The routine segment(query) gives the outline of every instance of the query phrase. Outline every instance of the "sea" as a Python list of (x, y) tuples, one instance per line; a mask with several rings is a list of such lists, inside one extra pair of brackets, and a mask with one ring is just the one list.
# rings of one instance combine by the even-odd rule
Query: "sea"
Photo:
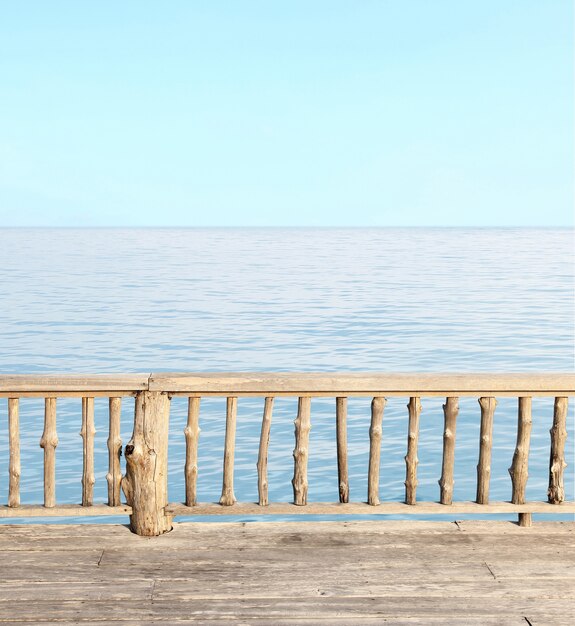
[[(187, 228), (45, 229), (0, 229), (0, 373), (260, 372), (573, 372), (575, 367), (575, 241), (573, 229), (545, 228), (290, 228)], [(338, 501), (334, 398), (313, 399), (309, 462), (309, 501)], [(58, 400), (57, 501), (63, 504), (81, 501), (82, 448), (80, 399)], [(404, 492), (408, 397), (388, 399), (383, 419), (380, 500), (403, 501)], [(198, 492), (200, 502), (220, 499), (226, 399), (205, 399), (201, 402)], [(274, 408), (269, 454), (270, 501), (291, 501), (296, 398), (277, 398)], [(257, 501), (256, 465), (263, 399), (239, 398), (234, 492), (239, 501)], [(443, 414), (441, 398), (422, 398), (418, 500), (438, 500), (441, 468)], [(42, 503), (43, 458), (39, 443), (43, 427), (43, 400), (21, 400), (22, 503)], [(457, 429), (454, 500), (473, 500), (475, 496), (480, 414), (476, 398), (462, 398)], [(516, 439), (517, 399), (500, 397), (495, 415), (491, 489), (492, 500), (511, 499), (509, 471)], [(366, 501), (370, 410), (370, 398), (349, 399), (349, 449), (350, 501)], [(533, 399), (533, 428), (527, 498), (546, 500), (553, 399)], [(169, 501), (184, 500), (184, 478), (186, 398), (173, 398), (170, 422)], [(107, 501), (107, 400), (96, 399), (96, 502)], [(0, 398), (0, 503), (6, 504), (8, 485), (7, 402)], [(567, 499), (574, 499), (574, 398), (568, 413), (569, 433), (565, 479)], [(130, 439), (134, 401), (126, 398), (122, 411), (123, 445)], [(104, 517), (73, 521), (119, 522), (123, 519)]]

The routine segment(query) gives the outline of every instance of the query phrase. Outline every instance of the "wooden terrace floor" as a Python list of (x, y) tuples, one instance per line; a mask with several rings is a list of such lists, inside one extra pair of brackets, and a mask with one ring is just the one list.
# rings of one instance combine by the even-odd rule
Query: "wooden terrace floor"
[(278, 624), (383, 624), (406, 625), (423, 624), (533, 626), (572, 626), (575, 622), (575, 522), (535, 523), (532, 528), (521, 528), (509, 522), (302, 522), (286, 523), (176, 523), (172, 533), (153, 539), (137, 537), (122, 525), (0, 525), (0, 623), (127, 624), (179, 624), (183, 623)]

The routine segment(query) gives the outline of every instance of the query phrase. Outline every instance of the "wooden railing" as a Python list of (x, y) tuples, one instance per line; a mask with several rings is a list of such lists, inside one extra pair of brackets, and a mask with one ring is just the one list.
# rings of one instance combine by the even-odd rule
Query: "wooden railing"
[[(172, 518), (177, 515), (346, 514), (453, 514), (518, 513), (521, 526), (530, 526), (532, 513), (575, 513), (575, 501), (565, 502), (564, 477), (568, 398), (575, 395), (575, 374), (405, 374), (341, 373), (181, 374), (160, 374), (144, 375), (32, 376), (0, 376), (0, 397), (8, 397), (9, 465), (8, 504), (0, 506), (0, 517), (104, 515), (129, 514), (132, 530), (141, 535), (154, 536), (170, 530)], [(335, 407), (339, 503), (308, 503), (308, 463), (312, 397), (335, 397)], [(80, 434), (83, 441), (82, 505), (56, 505), (57, 398), (82, 397), (82, 424)], [(197, 503), (197, 493), (200, 398), (217, 396), (227, 398), (222, 490), (219, 503)], [(267, 470), (270, 433), (274, 398), (284, 396), (299, 398), (295, 429), (293, 503), (269, 503)], [(382, 422), (387, 397), (408, 398), (405, 502), (379, 502), (379, 480)], [(259, 503), (237, 503), (234, 494), (234, 459), (238, 398), (265, 397), (257, 466)], [(20, 505), (20, 398), (40, 397), (45, 399), (44, 429), (39, 443), (44, 452), (44, 505)], [(419, 422), (422, 409), (420, 397), (444, 397), (443, 455), (438, 502), (417, 502), (417, 481)], [(478, 397), (480, 408), (480, 433), (475, 502), (453, 502), (455, 439), (460, 397)], [(489, 502), (493, 422), (498, 397), (518, 397), (517, 443), (509, 471), (511, 478), (511, 502)], [(347, 431), (347, 398), (355, 396), (371, 397), (367, 502), (349, 502)], [(553, 398), (547, 501), (525, 501), (532, 420), (531, 399), (538, 396)], [(168, 433), (170, 401), (175, 395), (188, 397), (188, 416), (185, 431), (185, 503), (168, 503)], [(94, 504), (94, 397), (109, 397), (108, 475), (108, 504)], [(123, 397), (136, 397), (132, 440), (125, 446), (126, 474), (121, 478), (120, 412)], [(121, 489), (128, 503), (121, 504)]]

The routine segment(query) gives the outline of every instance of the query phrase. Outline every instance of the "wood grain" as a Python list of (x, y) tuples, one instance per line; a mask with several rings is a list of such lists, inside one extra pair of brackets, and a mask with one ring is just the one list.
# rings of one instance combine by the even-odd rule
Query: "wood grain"
[(121, 431), (121, 397), (109, 397), (109, 434), (107, 442), (108, 452), (108, 471), (106, 478), (108, 485), (108, 506), (120, 506), (121, 502), (121, 482), (122, 478), (121, 465), (121, 453), (122, 443), (120, 435)]
[(452, 504), (454, 484), (454, 463), (455, 453), (456, 423), (459, 410), (458, 397), (448, 397), (445, 404), (443, 405), (444, 417), (443, 446), (442, 473), (439, 481), (440, 489), (440, 502), (445, 505)]
[(260, 437), (257, 465), (258, 481), (258, 494), (260, 507), (269, 505), (268, 496), (268, 475), (267, 471), (268, 463), (268, 453), (274, 397), (265, 397), (264, 408)]
[(344, 503), (349, 502), (348, 454), (347, 433), (347, 397), (336, 397), (336, 437), (337, 453), (338, 475), (338, 480), (339, 502)]
[(20, 504), (20, 483), (21, 471), (20, 448), (19, 417), (19, 398), (8, 398), (8, 405), (9, 446), (9, 487), (8, 506), (17, 508)]
[(566, 426), (567, 422), (568, 397), (559, 397), (555, 399), (554, 408), (553, 424), (550, 433), (551, 438), (549, 472), (548, 501), (553, 504), (558, 504), (564, 501), (565, 497), (564, 480), (564, 470), (567, 465), (565, 458), (565, 445), (567, 437), (567, 430)]
[(382, 433), (382, 424), (384, 408), (386, 403), (386, 399), (382, 397), (373, 397), (371, 404), (371, 420), (369, 432), (370, 444), (368, 475), (368, 492), (367, 499), (369, 505), (375, 506), (380, 504), (379, 495), (380, 461)]
[[(516, 446), (511, 467), (509, 468), (512, 484), (512, 502), (515, 504), (523, 504), (525, 501), (525, 493), (528, 476), (528, 463), (531, 431), (532, 427), (532, 400), (530, 397), (522, 398), (518, 398), (518, 416), (517, 439)], [(532, 523), (531, 514), (527, 513), (519, 513), (519, 526), (531, 526)]]
[(301, 506), (307, 505), (308, 483), (307, 474), (307, 470), (309, 451), (309, 435), (311, 428), (311, 397), (300, 397), (298, 400), (298, 411), (296, 420), (294, 421), (295, 433), (295, 447), (293, 452), (294, 462), (294, 475), (292, 482), (294, 497), (294, 505)]
[(126, 474), (121, 483), (128, 504), (133, 508), (130, 518), (130, 527), (136, 534), (144, 536), (156, 536), (171, 530), (171, 520), (165, 510), (168, 499), (168, 473), (167, 469), (168, 441), (168, 430), (170, 401), (167, 395), (159, 392), (140, 392), (136, 398), (133, 436), (125, 449), (126, 467)]
[(44, 429), (40, 442), (40, 446), (44, 451), (44, 507), (49, 508), (55, 507), (56, 502), (56, 463), (55, 454), (56, 448), (59, 442), (56, 427), (56, 398), (52, 397), (45, 398)]
[(407, 374), (366, 372), (361, 373), (174, 373), (152, 373), (149, 383), (150, 390), (159, 390), (177, 393), (204, 395), (251, 395), (255, 396), (306, 395), (348, 396), (352, 395), (369, 396), (486, 396), (567, 396), (575, 394), (575, 373), (539, 373), (497, 374), (475, 373)]
[(223, 483), (220, 504), (226, 506), (232, 506), (236, 501), (234, 493), (234, 467), (235, 445), (237, 410), (237, 397), (227, 397), (226, 420), (226, 429), (224, 449), (223, 476)]
[(409, 414), (407, 448), (407, 453), (405, 457), (406, 467), (405, 494), (405, 500), (406, 504), (412, 505), (416, 503), (417, 475), (418, 458), (417, 453), (418, 448), (419, 426), (420, 413), (422, 408), (420, 398), (416, 397), (411, 397), (407, 406)]
[(479, 456), (477, 468), (477, 481), (476, 502), (480, 504), (487, 504), (489, 501), (489, 496), (491, 472), (492, 439), (494, 415), (497, 402), (494, 397), (483, 397), (478, 400), (481, 410)]
[(93, 503), (93, 497), (95, 481), (94, 464), (94, 439), (96, 431), (94, 421), (94, 397), (84, 397), (82, 400), (82, 425), (80, 435), (83, 440), (83, 462), (82, 485), (82, 506), (91, 506)]
[(186, 504), (189, 506), (195, 506), (197, 499), (198, 454), (198, 447), (200, 432), (199, 424), (200, 398), (195, 397), (188, 400), (188, 409), (187, 424), (184, 430), (186, 445), (186, 457), (184, 470), (185, 482)]

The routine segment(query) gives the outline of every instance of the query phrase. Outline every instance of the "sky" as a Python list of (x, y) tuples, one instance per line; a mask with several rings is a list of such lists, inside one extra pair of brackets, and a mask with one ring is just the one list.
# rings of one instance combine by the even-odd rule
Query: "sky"
[(150, 1), (5, 0), (0, 3), (0, 226), (574, 226), (574, 185), (573, 2), (569, 0), (294, 0)]

